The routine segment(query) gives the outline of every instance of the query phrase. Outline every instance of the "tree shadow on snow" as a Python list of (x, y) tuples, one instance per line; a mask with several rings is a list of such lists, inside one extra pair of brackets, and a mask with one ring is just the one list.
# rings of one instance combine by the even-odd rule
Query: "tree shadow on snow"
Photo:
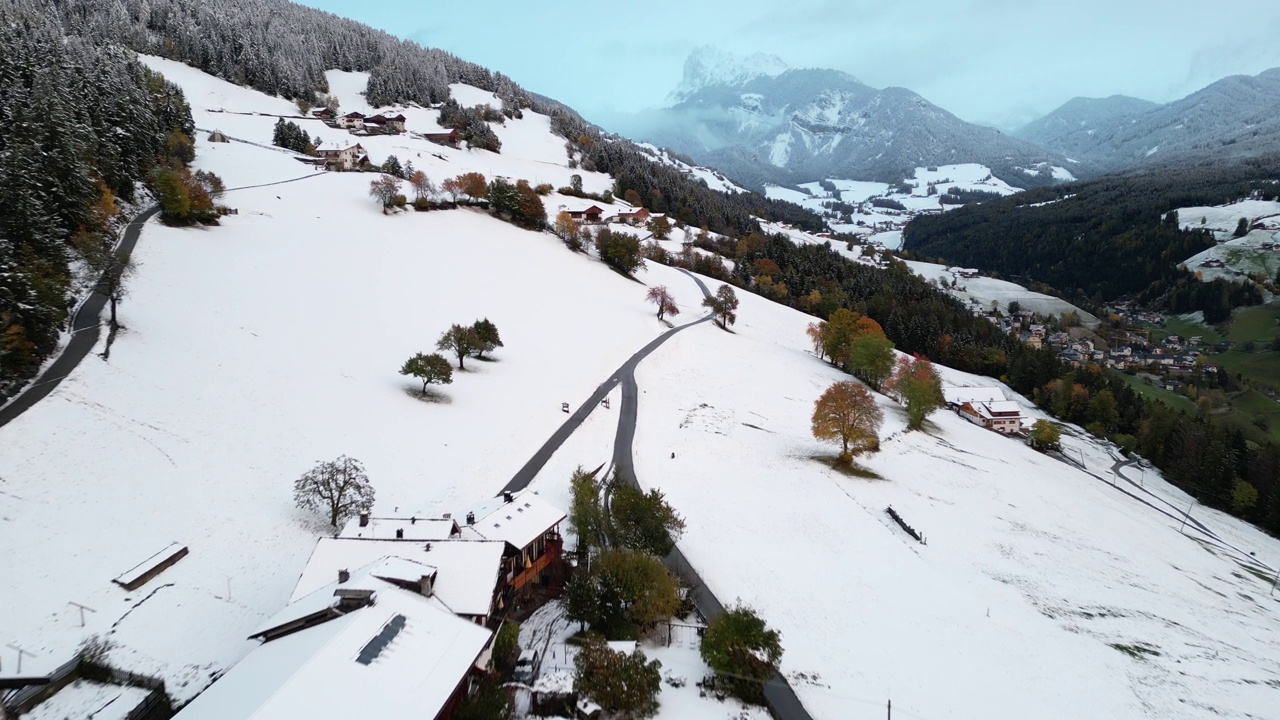
[(809, 459), (817, 461), (833, 470), (850, 477), (877, 480), (885, 480), (882, 476), (856, 462), (841, 462), (838, 453), (820, 453), (809, 455)]
[(429, 389), (424, 393), (421, 388), (407, 386), (403, 388), (405, 394), (416, 400), (423, 402), (439, 404), (451, 404), (453, 401), (451, 397), (443, 393)]

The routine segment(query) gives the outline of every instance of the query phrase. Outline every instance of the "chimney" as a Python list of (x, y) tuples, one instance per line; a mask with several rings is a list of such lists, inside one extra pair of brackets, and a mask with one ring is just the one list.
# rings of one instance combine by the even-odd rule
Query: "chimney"
[(512, 493), (504, 490), (503, 495), (503, 499), (505, 503), (509, 503), (513, 502), (514, 498)]
[(411, 525), (416, 525), (416, 515), (415, 517), (411, 517)]
[(433, 576), (429, 575), (423, 575), (420, 579), (420, 584), (419, 586), (420, 594), (426, 597), (431, 597), (433, 593)]
[(475, 521), (475, 517), (474, 512), (468, 512), (466, 518), (466, 524), (469, 526), (474, 525)]
[(369, 523), (370, 517), (368, 511), (363, 511), (359, 513), (359, 527), (367, 527)]
[(404, 528), (397, 528), (395, 532), (396, 539), (404, 539)]
[(338, 572), (338, 580), (339, 584), (342, 584), (348, 582), (350, 578), (350, 572), (346, 569), (340, 569)]

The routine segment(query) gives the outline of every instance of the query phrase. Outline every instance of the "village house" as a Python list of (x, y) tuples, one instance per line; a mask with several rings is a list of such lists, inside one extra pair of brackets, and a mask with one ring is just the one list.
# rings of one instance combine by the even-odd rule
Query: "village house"
[(450, 719), (477, 679), (493, 634), (489, 629), (461, 619), (432, 597), (422, 578), (428, 574), (427, 566), (399, 558), (387, 558), (337, 575), (309, 594), (290, 602), (280, 613), (263, 623), (250, 637), (264, 641), (176, 715), (180, 720), (243, 720), (267, 718), (308, 718), (312, 720), (345, 720), (373, 716), (382, 720)]
[(447, 540), (460, 538), (461, 533), (457, 522), (446, 515), (440, 518), (400, 517), (373, 517), (366, 511), (348, 521), (338, 536), (344, 538), (391, 540)]
[(413, 563), (415, 575), (407, 580), (424, 596), (434, 598), (459, 617), (481, 625), (493, 626), (505, 603), (502, 599), (505, 584), (500, 574), (507, 551), (505, 543), (499, 541), (446, 538), (438, 540), (380, 539), (343, 537), (319, 539), (290, 596), (290, 602), (297, 602), (330, 583), (335, 578), (377, 562), (395, 560)]
[(373, 126), (387, 133), (399, 133), (404, 132), (406, 118), (401, 114), (392, 115), (380, 113), (364, 119), (364, 127)]
[(627, 223), (635, 225), (644, 225), (650, 218), (651, 214), (646, 208), (642, 207), (620, 209), (617, 214), (610, 219), (611, 222)]
[(452, 129), (446, 132), (424, 133), (418, 133), (419, 137), (435, 144), (456, 148), (459, 147), (460, 137), (459, 133), (457, 129)]
[(994, 387), (943, 387), (943, 394), (946, 404), (967, 420), (984, 428), (1003, 433), (1017, 433), (1021, 431), (1023, 418), (1020, 407), (1016, 402), (1007, 400), (1002, 390)]
[(563, 211), (567, 212), (572, 219), (581, 223), (590, 224), (598, 224), (602, 222), (603, 214), (603, 209), (596, 205), (563, 205), (559, 208)]
[(327, 122), (335, 121), (336, 113), (330, 107), (322, 107), (317, 109), (313, 109), (311, 114), (315, 117)]
[(503, 560), (504, 602), (510, 602), (517, 596), (543, 583), (556, 583), (563, 580), (562, 556), (563, 542), (558, 526), (567, 518), (565, 512), (544, 500), (535, 493), (527, 490), (513, 493), (506, 492), (466, 513), (461, 537), (505, 542), (507, 551)]
[(365, 116), (361, 113), (353, 111), (344, 115), (340, 116), (335, 119), (335, 123), (338, 127), (351, 130), (364, 130)]
[(364, 148), (359, 143), (349, 146), (343, 146), (331, 144), (324, 144), (316, 149), (317, 156), (324, 162), (325, 166), (331, 170), (351, 170), (360, 166), (363, 161), (367, 162)]

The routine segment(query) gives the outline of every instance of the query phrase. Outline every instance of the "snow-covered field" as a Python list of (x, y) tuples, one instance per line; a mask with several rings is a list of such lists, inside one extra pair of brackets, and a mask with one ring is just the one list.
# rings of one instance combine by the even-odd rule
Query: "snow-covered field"
[(963, 302), (976, 304), (986, 310), (996, 303), (1002, 312), (1006, 312), (1010, 302), (1018, 302), (1021, 308), (1045, 315), (1059, 315), (1069, 312), (1077, 313), (1083, 324), (1095, 328), (1099, 322), (1098, 318), (1060, 298), (1032, 291), (1015, 283), (983, 276), (968, 278), (959, 277), (946, 266), (916, 261), (906, 261), (908, 266), (918, 275), (929, 280), (945, 280), (949, 283), (958, 283), (963, 290), (955, 289), (949, 290), (950, 294)]
[[(275, 184), (230, 192), (223, 202), (240, 210), (214, 229), (146, 228), (135, 252), (140, 265), (108, 363), (92, 355), (51, 395), (0, 432), (0, 548), (11, 582), (0, 598), (0, 639), (24, 649), (24, 671), (44, 672), (68, 660), (84, 637), (110, 635), (115, 663), (162, 677), (178, 700), (190, 698), (253, 646), (242, 638), (285, 603), (323, 525), (293, 507), (292, 480), (318, 462), (345, 453), (364, 461), (378, 493), (377, 513), (455, 513), (499, 489), (565, 418), (559, 403), (578, 404), (628, 356), (662, 331), (637, 285), (547, 235), (523, 231), (470, 210), (382, 215), (366, 194), (370, 175), (318, 173), (282, 152), (245, 143), (208, 144), (201, 133), (196, 166), (221, 174), (229, 187)], [(729, 334), (707, 323), (679, 334), (640, 366), (636, 464), (641, 483), (661, 487), (689, 524), (682, 546), (722, 601), (751, 603), (784, 635), (784, 670), (818, 720), (879, 716), (891, 698), (896, 716), (912, 718), (1198, 718), (1274, 716), (1280, 679), (1276, 597), (1218, 547), (1178, 533), (1177, 522), (1070, 467), (940, 411), (926, 433), (902, 433), (902, 411), (885, 398), (884, 450), (862, 462), (882, 479), (847, 478), (812, 458), (830, 452), (808, 437), (812, 401), (841, 374), (807, 353), (807, 316), (742, 292), (738, 323)], [(502, 129), (503, 154), (442, 148), (408, 137), (361, 138), (376, 162), (392, 151), (439, 179), (467, 171), (568, 184), (563, 144), (528, 112)], [(156, 58), (147, 61), (186, 88), (200, 127), (269, 145), (274, 117), (235, 112), (292, 113), (292, 106)], [(397, 368), (413, 352), (430, 351), (446, 326), (485, 317), (496, 323), (506, 344), (490, 362), (471, 361), (435, 403), (416, 399)], [(549, 500), (566, 504), (569, 471), (609, 459), (619, 403), (596, 409), (532, 485)], [(1197, 509), (1195, 516), (1272, 568), (1280, 564), (1280, 543), (1227, 517)], [(191, 554), (137, 592), (125, 592), (110, 580), (175, 540)], [(684, 311), (677, 322), (695, 319), (702, 295), (685, 275), (652, 263), (639, 279), (671, 288)], [(661, 717), (724, 717), (736, 711), (684, 692)], [(1070, 437), (1068, 450), (1105, 477), (1113, 461), (1105, 448)], [(654, 652), (693, 684), (700, 666), (688, 648)], [(345, 109), (358, 109), (359, 76), (330, 74)], [(883, 515), (891, 503), (930, 543), (918, 546)], [(1172, 507), (1184, 498), (1148, 471), (1142, 482)], [(433, 111), (409, 107), (409, 130), (421, 129)], [(609, 187), (606, 176), (582, 172), (588, 190)], [(949, 383), (991, 383), (947, 370)], [(314, 122), (325, 139), (351, 138)], [(15, 657), (0, 648), (6, 671)]]
[[(784, 635), (784, 671), (815, 718), (878, 717), (892, 698), (895, 716), (926, 718), (1178, 718), (1269, 717), (1274, 711), (1280, 679), (1280, 597), (1267, 596), (1271, 583), (1244, 571), (1225, 554), (1178, 532), (1178, 523), (1089, 476), (944, 411), (932, 415), (928, 433), (902, 433), (906, 418), (894, 402), (879, 398), (886, 417), (883, 450), (861, 461), (881, 479), (849, 478), (812, 458), (835, 453), (808, 436), (813, 401), (830, 382), (848, 378), (806, 352), (808, 317), (752, 296), (744, 296), (733, 335), (708, 326), (680, 334), (639, 369), (640, 419), (636, 437), (637, 472), (643, 484), (660, 487), (689, 522), (683, 551), (725, 603), (740, 599), (758, 609)], [(1274, 567), (1280, 562), (1280, 542), (1229, 518), (1197, 508), (1194, 515)], [(1105, 477), (1113, 461), (1104, 448), (1072, 438), (1067, 447)], [(890, 504), (927, 537), (923, 547), (896, 527), (883, 511)], [(1182, 495), (1147, 472), (1143, 483), (1177, 505)], [(994, 382), (946, 370), (946, 382), (977, 385)]]
[[(1177, 211), (1180, 226), (1188, 230), (1205, 229), (1211, 232), (1219, 244), (1187, 259), (1185, 263), (1188, 270), (1198, 273), (1203, 280), (1239, 278), (1239, 273), (1248, 274), (1259, 273), (1272, 280), (1280, 269), (1280, 249), (1274, 247), (1280, 243), (1280, 201), (1245, 200), (1223, 206), (1182, 208)], [(1262, 226), (1238, 238), (1234, 237), (1237, 224), (1243, 217), (1251, 227)], [(1221, 260), (1224, 267), (1207, 267), (1202, 264), (1211, 260)]]

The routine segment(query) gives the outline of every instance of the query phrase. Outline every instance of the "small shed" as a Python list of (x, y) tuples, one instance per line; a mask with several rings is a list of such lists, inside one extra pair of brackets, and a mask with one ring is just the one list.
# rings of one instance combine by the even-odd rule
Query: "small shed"
[(208, 142), (224, 143), (228, 143), (229, 141), (227, 137), (219, 130), (214, 130), (208, 137)]

